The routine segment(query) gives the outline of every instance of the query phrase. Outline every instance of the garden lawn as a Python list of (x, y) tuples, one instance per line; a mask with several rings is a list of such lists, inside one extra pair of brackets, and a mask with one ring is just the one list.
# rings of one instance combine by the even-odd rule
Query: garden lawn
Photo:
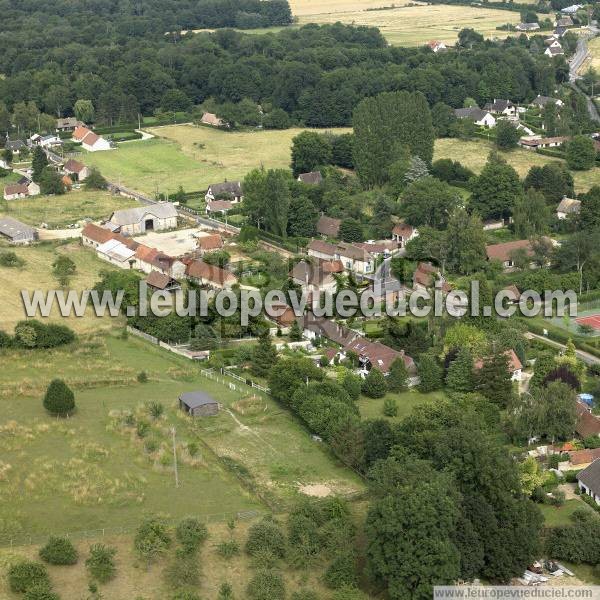
[(376, 419), (383, 418), (391, 421), (398, 422), (402, 420), (413, 412), (415, 408), (429, 402), (438, 402), (447, 398), (442, 391), (424, 394), (416, 390), (409, 390), (409, 391), (398, 393), (388, 393), (385, 397), (392, 397), (396, 399), (398, 408), (398, 412), (397, 416), (392, 418), (384, 416), (383, 411), (384, 398), (374, 399), (363, 396), (359, 399), (358, 404), (362, 419)]
[[(383, 0), (361, 2), (357, 0), (292, 0), (291, 5), (293, 14), (298, 17), (298, 24), (303, 25), (309, 23), (334, 23), (339, 21), (348, 24), (378, 27), (387, 40), (394, 45), (415, 46), (424, 44), (431, 40), (439, 40), (449, 44), (454, 44), (461, 29), (471, 27), (488, 38), (506, 38), (511, 32), (495, 30), (498, 26), (508, 23), (516, 24), (520, 22), (520, 14), (515, 11), (492, 9), (480, 7), (437, 4), (432, 5), (413, 3), (396, 3)], [(372, 10), (383, 6), (384, 10)]]
[(587, 505), (582, 501), (578, 499), (569, 499), (562, 506), (558, 507), (544, 504), (539, 506), (540, 509), (544, 518), (544, 523), (546, 527), (556, 527), (568, 525), (572, 523), (571, 516), (575, 511), (587, 508)]
[[(468, 141), (448, 138), (435, 140), (434, 160), (445, 158), (457, 160), (476, 173), (480, 172), (487, 160), (490, 151), (497, 150), (494, 144), (482, 139)], [(542, 166), (552, 161), (565, 162), (558, 158), (542, 155), (535, 152), (518, 148), (508, 152), (499, 152), (523, 179), (532, 166)], [(584, 192), (594, 185), (600, 185), (600, 168), (596, 167), (588, 171), (572, 171), (575, 182), (575, 189), (576, 193)]]
[[(76, 272), (70, 283), (70, 288), (79, 291), (90, 288), (99, 280), (99, 271), (115, 269), (106, 262), (99, 259), (93, 250), (81, 247), (78, 239), (61, 244), (47, 242), (26, 247), (0, 246), (0, 251), (12, 250), (25, 261), (24, 267), (14, 268), (0, 267), (0, 320), (0, 330), (11, 332), (16, 323), (26, 317), (21, 297), (21, 290), (27, 290), (31, 293), (35, 290), (47, 291), (59, 288), (52, 274), (52, 263), (59, 254), (65, 254), (76, 263)], [(95, 318), (89, 310), (83, 318), (74, 317), (62, 318), (55, 307), (48, 320), (68, 325), (78, 332), (98, 330), (100, 328), (109, 328), (122, 319), (112, 319), (107, 316), (102, 319)]]
[(102, 219), (108, 219), (115, 210), (139, 206), (135, 200), (111, 194), (104, 191), (91, 191), (75, 190), (61, 196), (37, 196), (25, 199), (5, 202), (3, 213), (33, 226), (39, 226), (44, 222), (52, 229), (65, 228), (86, 219), (96, 221)]
[(151, 140), (121, 145), (115, 151), (84, 154), (83, 161), (98, 168), (106, 178), (146, 193), (153, 194), (157, 192), (173, 193), (182, 185), (186, 192), (205, 190), (210, 184), (230, 180), (242, 179), (247, 172), (262, 165), (266, 168), (289, 168), (291, 156), (291, 139), (303, 130), (296, 128), (279, 131), (226, 131), (204, 126), (172, 125), (147, 130), (159, 137)]

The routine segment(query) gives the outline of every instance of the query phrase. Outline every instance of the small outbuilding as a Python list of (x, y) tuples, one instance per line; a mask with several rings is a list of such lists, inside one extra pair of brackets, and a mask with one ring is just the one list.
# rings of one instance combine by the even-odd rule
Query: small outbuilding
[(217, 401), (207, 394), (201, 391), (193, 391), (184, 393), (179, 396), (179, 400), (180, 408), (186, 412), (189, 416), (213, 416), (217, 414), (219, 410), (219, 405)]

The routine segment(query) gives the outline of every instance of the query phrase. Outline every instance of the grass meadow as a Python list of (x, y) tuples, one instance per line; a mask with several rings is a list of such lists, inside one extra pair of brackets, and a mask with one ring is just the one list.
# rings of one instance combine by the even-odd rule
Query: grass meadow
[[(415, 408), (424, 404), (431, 402), (437, 402), (446, 399), (444, 392), (433, 392), (425, 394), (413, 389), (408, 391), (399, 393), (388, 393), (385, 398), (374, 399), (361, 396), (358, 402), (360, 413), (363, 419), (378, 419), (382, 418), (394, 422), (399, 422), (412, 413)], [(398, 410), (397, 416), (393, 417), (388, 417), (383, 414), (383, 407), (385, 399), (390, 397), (396, 399)]]
[[(248, 388), (233, 391), (229, 385), (200, 376), (196, 364), (130, 336), (127, 340), (115, 335), (84, 336), (71, 348), (48, 351), (4, 351), (0, 381), (0, 400), (3, 408), (0, 423), (0, 538), (115, 527), (136, 523), (145, 512), (159, 512), (176, 518), (192, 513), (209, 517), (251, 510), (284, 509), (304, 486), (321, 486), (346, 496), (365, 490), (361, 480), (335, 460), (322, 445), (312, 441), (308, 431), (270, 399), (252, 397)], [(46, 414), (40, 401), (49, 381), (59, 375), (75, 390), (77, 411), (70, 419), (55, 419)], [(218, 417), (191, 420), (177, 408), (179, 393), (202, 388), (224, 405)], [(172, 464), (171, 427), (175, 427), (181, 487), (175, 488)], [(147, 406), (156, 401), (166, 408), (158, 419), (151, 416)], [(138, 383), (137, 376), (143, 369), (149, 377), (148, 383)]]
[(439, 40), (449, 44), (454, 44), (461, 29), (471, 27), (488, 38), (505, 38), (510, 32), (495, 30), (499, 26), (507, 23), (518, 24), (520, 20), (519, 12), (477, 7), (470, 7), (454, 5), (432, 5), (402, 2), (398, 3), (370, 0), (363, 2), (356, 0), (291, 0), (292, 13), (297, 17), (299, 25), (310, 23), (334, 23), (339, 21), (348, 24), (362, 25), (378, 27), (391, 45), (415, 46), (422, 45), (431, 40)]
[(212, 128), (188, 125), (175, 125), (148, 129), (159, 138), (146, 141), (120, 145), (116, 151), (85, 154), (83, 160), (88, 164), (98, 167), (105, 177), (146, 193), (164, 192), (169, 193), (175, 192), (181, 184), (186, 191), (205, 190), (211, 183), (241, 179), (249, 171), (262, 165), (269, 168), (289, 168), (291, 156), (291, 139), (303, 130), (296, 128), (280, 131), (260, 131), (228, 132)]
[(38, 196), (9, 202), (5, 201), (0, 205), (0, 215), (8, 215), (32, 226), (39, 226), (43, 223), (54, 229), (67, 227), (84, 219), (98, 220), (108, 218), (114, 210), (139, 206), (139, 204), (134, 200), (120, 196), (116, 196), (104, 191), (92, 191), (74, 190), (61, 196)]
[[(70, 289), (77, 290), (89, 289), (99, 280), (99, 272), (103, 269), (113, 269), (109, 264), (99, 259), (93, 251), (81, 247), (78, 239), (64, 243), (42, 243), (27, 247), (10, 247), (24, 262), (24, 266), (17, 268), (0, 267), (0, 279), (3, 283), (0, 287), (0, 330), (11, 332), (17, 322), (25, 318), (25, 314), (21, 296), (21, 290), (43, 290), (58, 289), (58, 284), (52, 273), (52, 263), (60, 253), (68, 255), (76, 264), (76, 272), (70, 283)], [(66, 322), (71, 328), (78, 332), (87, 332), (111, 328), (119, 319), (112, 319), (108, 317), (101, 319), (95, 317), (88, 312), (84, 317), (69, 317)], [(50, 321), (66, 323), (55, 309), (49, 318)], [(0, 246), (0, 251), (9, 249), (8, 245)]]
[[(457, 139), (444, 138), (435, 140), (434, 160), (447, 158), (458, 160), (465, 166), (477, 173), (483, 168), (491, 151), (496, 149), (494, 144), (483, 139), (465, 141)], [(532, 166), (541, 166), (553, 161), (565, 162), (560, 159), (542, 155), (534, 152), (518, 148), (507, 152), (499, 152), (518, 173), (523, 178)], [(575, 182), (575, 189), (576, 193), (584, 192), (594, 185), (600, 185), (600, 168), (596, 167), (588, 171), (572, 171)]]

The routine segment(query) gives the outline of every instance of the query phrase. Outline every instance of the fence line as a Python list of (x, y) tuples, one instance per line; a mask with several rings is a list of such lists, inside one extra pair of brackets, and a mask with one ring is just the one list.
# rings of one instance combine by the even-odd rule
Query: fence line
[[(0, 547), (5, 548), (15, 548), (24, 546), (39, 545), (45, 543), (51, 535), (57, 535), (75, 540), (94, 539), (123, 535), (127, 535), (135, 533), (141, 522), (115, 527), (111, 527), (69, 532), (41, 534), (22, 534), (8, 537), (0, 538)], [(198, 515), (197, 518), (207, 524), (222, 522), (226, 522), (232, 519), (243, 521), (252, 519), (267, 514), (267, 511), (253, 510), (243, 511), (225, 513), (211, 513), (203, 515)], [(168, 519), (167, 522), (172, 528), (179, 522), (175, 519)]]

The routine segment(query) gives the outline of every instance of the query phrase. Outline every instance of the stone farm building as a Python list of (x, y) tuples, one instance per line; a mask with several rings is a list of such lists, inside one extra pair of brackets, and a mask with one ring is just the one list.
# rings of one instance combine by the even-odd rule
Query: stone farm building
[(191, 392), (185, 392), (179, 396), (179, 404), (181, 409), (191, 416), (213, 416), (217, 414), (219, 410), (219, 406), (217, 401), (202, 391), (195, 391)]
[(0, 238), (6, 239), (13, 244), (28, 244), (38, 240), (38, 233), (34, 228), (22, 223), (11, 217), (0, 217)]
[(177, 226), (177, 209), (172, 203), (158, 203), (152, 205), (120, 210), (114, 212), (110, 218), (110, 223), (122, 233), (131, 235), (143, 233), (147, 231), (158, 231), (172, 229)]
[(89, 176), (90, 172), (89, 168), (83, 164), (73, 159), (69, 159), (65, 164), (63, 168), (64, 172), (68, 175), (72, 176), (76, 176), (78, 181), (83, 181)]

